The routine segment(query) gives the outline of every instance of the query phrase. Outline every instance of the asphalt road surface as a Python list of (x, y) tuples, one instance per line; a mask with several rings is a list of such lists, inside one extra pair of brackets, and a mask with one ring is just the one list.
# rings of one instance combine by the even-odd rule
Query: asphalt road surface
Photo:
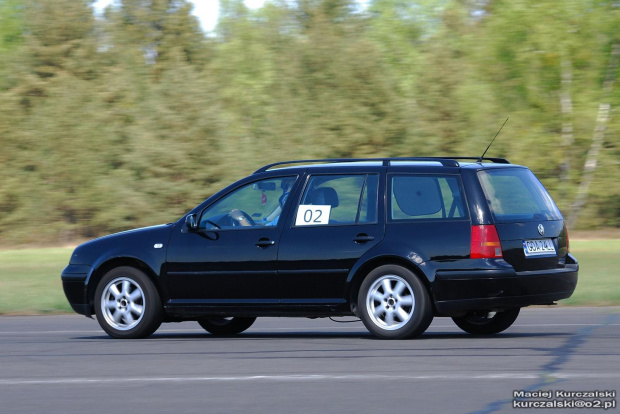
[[(548, 410), (521, 408), (535, 401), (587, 408), (555, 409), (550, 412), (604, 412), (603, 407), (611, 408), (606, 412), (617, 412), (620, 387), (620, 308), (535, 308), (523, 310), (515, 325), (501, 335), (478, 337), (463, 333), (448, 318), (437, 318), (426, 333), (417, 340), (391, 341), (374, 339), (360, 323), (335, 323), (329, 320), (262, 318), (245, 333), (233, 338), (217, 338), (206, 333), (195, 323), (165, 324), (148, 340), (113, 340), (106, 336), (95, 321), (77, 315), (29, 317), (0, 317), (0, 413), (96, 413), (117, 414), (152, 413), (356, 413), (398, 414), (411, 413), (539, 413)], [(593, 398), (580, 395), (555, 395), (555, 391), (616, 391)], [(551, 399), (544, 396), (532, 397), (532, 392), (552, 393)], [(515, 392), (523, 391), (521, 398), (514, 398)]]

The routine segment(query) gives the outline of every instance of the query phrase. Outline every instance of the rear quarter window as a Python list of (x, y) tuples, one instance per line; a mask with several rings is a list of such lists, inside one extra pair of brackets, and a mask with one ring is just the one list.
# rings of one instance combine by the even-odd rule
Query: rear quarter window
[(548, 192), (530, 170), (522, 168), (510, 168), (479, 171), (478, 174), (480, 182), (496, 222), (532, 221), (543, 220), (561, 220), (562, 216)]
[(461, 185), (458, 177), (448, 176), (414, 175), (391, 175), (390, 180), (390, 220), (394, 221), (409, 220), (450, 220), (467, 218)]

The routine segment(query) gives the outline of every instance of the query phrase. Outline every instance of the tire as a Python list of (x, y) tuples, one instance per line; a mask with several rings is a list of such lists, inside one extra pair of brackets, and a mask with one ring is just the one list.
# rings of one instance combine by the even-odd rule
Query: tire
[(132, 267), (119, 267), (111, 270), (103, 276), (97, 287), (95, 294), (95, 309), (97, 320), (104, 331), (113, 338), (124, 339), (134, 339), (145, 338), (153, 334), (161, 325), (163, 317), (163, 310), (160, 297), (152, 281), (141, 271)]
[(510, 327), (514, 323), (518, 316), (521, 308), (515, 308), (504, 311), (495, 313), (491, 312), (479, 312), (471, 313), (463, 317), (454, 317), (452, 318), (456, 325), (464, 331), (471, 334), (478, 335), (489, 335), (498, 333), (503, 331)]
[(202, 328), (214, 335), (225, 336), (238, 334), (248, 329), (255, 322), (256, 318), (254, 317), (234, 317), (230, 318), (222, 317), (212, 317), (208, 318), (203, 318), (197, 321)]
[(358, 299), (358, 306), (361, 319), (368, 330), (377, 337), (385, 339), (402, 339), (415, 337), (420, 335), (428, 328), (433, 318), (433, 312), (430, 298), (426, 289), (416, 275), (407, 269), (396, 265), (383, 265), (370, 272), (363, 281), (360, 287)]

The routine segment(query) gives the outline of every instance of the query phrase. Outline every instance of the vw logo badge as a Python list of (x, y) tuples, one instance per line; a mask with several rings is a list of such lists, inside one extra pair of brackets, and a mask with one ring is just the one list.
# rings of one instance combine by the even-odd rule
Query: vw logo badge
[(545, 230), (543, 225), (541, 224), (539, 224), (538, 227), (538, 231), (541, 236), (544, 236)]

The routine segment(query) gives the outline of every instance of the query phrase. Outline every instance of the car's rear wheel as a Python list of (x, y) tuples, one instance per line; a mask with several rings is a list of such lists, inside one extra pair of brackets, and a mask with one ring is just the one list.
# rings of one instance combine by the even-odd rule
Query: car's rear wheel
[(254, 317), (210, 317), (198, 320), (198, 322), (202, 328), (214, 335), (236, 335), (248, 329), (255, 322), (256, 318)]
[(97, 319), (102, 329), (112, 337), (122, 339), (135, 339), (148, 337), (158, 329), (162, 322), (163, 316), (163, 311), (159, 294), (152, 281), (142, 272), (136, 268), (124, 266), (112, 269), (104, 275), (97, 287), (95, 294), (95, 310)]
[(388, 339), (401, 339), (414, 337), (422, 334), (429, 326), (433, 318), (433, 313), (429, 295), (425, 288), (416, 275), (407, 269), (396, 265), (383, 265), (370, 272), (361, 284), (358, 299), (358, 304), (360, 317), (368, 330), (378, 337)]
[(464, 331), (476, 335), (486, 335), (495, 334), (503, 331), (510, 327), (516, 320), (520, 311), (520, 307), (499, 312), (492, 312), (488, 311), (474, 312), (468, 314), (463, 317), (454, 317), (452, 318), (456, 325)]

